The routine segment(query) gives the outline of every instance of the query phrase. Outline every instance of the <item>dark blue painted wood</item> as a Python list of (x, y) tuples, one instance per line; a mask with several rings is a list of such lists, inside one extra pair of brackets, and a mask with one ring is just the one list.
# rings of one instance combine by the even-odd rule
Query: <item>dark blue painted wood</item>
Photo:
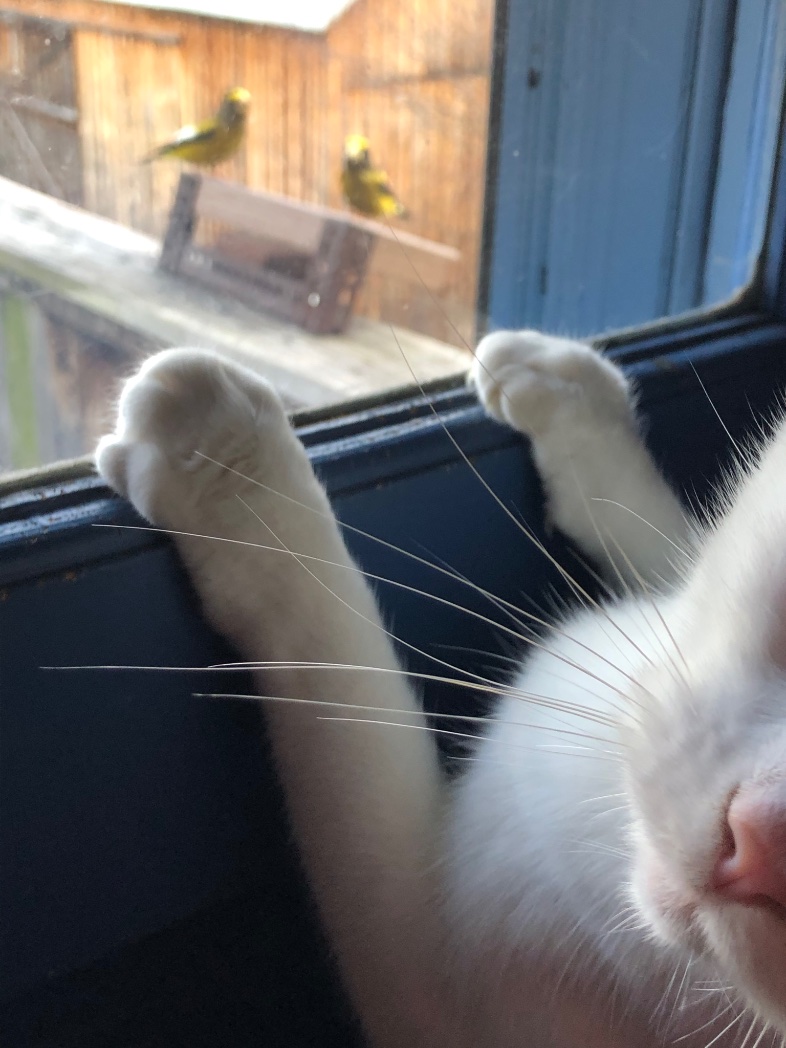
[(611, 0), (593, 3), (539, 1), (510, 5), (504, 103), (495, 168), (497, 209), (507, 219), (494, 225), (489, 301), (490, 327), (538, 327), (581, 336), (618, 329), (727, 299), (752, 278), (762, 241), (783, 90), (785, 10), (778, 0), (678, 0), (662, 2)]

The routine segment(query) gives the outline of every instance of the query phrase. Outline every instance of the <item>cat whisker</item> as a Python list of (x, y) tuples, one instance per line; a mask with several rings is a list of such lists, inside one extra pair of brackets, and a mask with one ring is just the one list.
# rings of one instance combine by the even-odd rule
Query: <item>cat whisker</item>
[[(401, 548), (361, 529), (338, 522), (340, 526), (389, 548), (396, 552), (413, 559), (417, 562), (443, 574), (457, 582), (468, 586), (494, 603), (500, 602), (518, 614), (522, 614), (530, 620), (555, 632), (559, 635), (561, 631), (559, 627), (554, 624), (523, 611), (510, 603), (499, 598), (466, 579), (462, 576), (439, 566), (428, 560)], [(269, 486), (254, 478), (249, 477), (240, 471), (217, 460), (197, 450), (196, 455), (260, 488), (269, 492), (316, 515), (333, 519), (331, 515), (308, 505)], [(637, 685), (637, 681), (634, 677), (612, 662), (607, 657), (596, 651), (589, 652), (597, 657), (614, 671), (619, 673), (632, 684)], [(445, 431), (468, 466), (492, 495), (496, 498), (494, 494), (461, 449), (447, 429)], [(574, 581), (565, 570), (557, 561), (535, 537), (531, 536), (537, 547), (570, 582)], [(278, 535), (273, 535), (283, 548), (283, 550), (258, 544), (259, 548), (269, 549), (276, 552), (287, 551), (293, 556), (305, 559), (315, 559), (302, 554), (295, 554), (294, 551), (289, 550)], [(627, 703), (638, 705), (635, 699), (629, 694), (618, 688), (613, 688)], [(587, 594), (593, 606), (598, 610), (608, 619), (609, 615), (605, 608)], [(239, 499), (265, 527), (269, 527), (238, 494)], [(395, 586), (406, 588), (402, 583), (386, 578), (378, 578), (378, 581), (383, 581)], [(184, 535), (185, 533), (152, 528), (147, 529), (139, 528), (139, 530), (160, 530), (170, 534), (177, 534)], [(518, 635), (523, 642), (537, 645), (533, 639)], [(520, 529), (528, 532), (525, 526), (516, 521)], [(596, 677), (599, 682), (610, 687), (608, 682)], [(192, 535), (191, 537), (211, 538), (207, 535)], [(575, 641), (578, 646), (586, 648), (581, 642)], [(573, 666), (573, 668), (585, 671), (581, 666)], [(423, 591), (418, 591), (425, 596), (432, 596)], [(495, 625), (504, 630), (502, 624), (496, 623)], [(509, 510), (503, 506), (507, 514), (511, 515)], [(435, 408), (431, 405), (433, 411), (439, 416)], [(119, 527), (135, 527), (129, 526), (115, 525)], [(241, 544), (255, 545), (249, 542)], [(233, 541), (230, 539), (223, 539), (223, 541)], [(95, 525), (99, 526), (114, 526), (112, 525)], [(372, 574), (368, 578), (376, 578)], [(422, 654), (418, 649), (413, 649)], [(539, 645), (545, 649), (545, 645)], [(434, 656), (425, 656), (430, 658)]]
[(711, 397), (692, 360), (691, 359), (690, 365), (699, 384), (711, 408), (736, 454), (744, 459), (744, 452), (742, 448), (732, 435)]
[[(127, 671), (173, 673), (215, 673), (273, 669), (278, 671), (312, 669), (385, 674), (392, 674), (431, 683), (441, 683), (468, 690), (474, 693), (484, 693), (497, 697), (504, 695), (526, 702), (532, 705), (593, 722), (603, 726), (614, 727), (614, 721), (591, 709), (543, 694), (531, 692), (505, 684), (486, 684), (461, 680), (453, 677), (410, 670), (369, 665), (317, 662), (310, 661), (298, 662), (261, 661), (257, 662), (235, 662), (202, 667), (194, 666), (156, 666), (132, 664), (112, 664), (96, 665), (78, 664), (66, 666), (41, 666), (42, 670), (75, 671)], [(259, 699), (260, 695), (230, 692), (195, 693), (197, 697), (232, 698), (252, 700)], [(378, 710), (377, 706), (363, 707), (353, 704), (334, 704), (349, 709), (367, 709)], [(462, 719), (465, 715), (434, 712), (428, 715)], [(488, 717), (478, 716), (471, 719), (488, 724)], [(296, 698), (292, 702), (319, 701)]]
[[(740, 1047), (741, 1048), (745, 1048), (745, 1046), (759, 1024), (759, 1019), (754, 1018), (748, 1031)], [(752, 1048), (758, 1048), (764, 1036), (765, 1036), (769, 1029), (768, 1025), (765, 1025), (761, 1030), (756, 1040), (752, 1046)]]
[[(733, 1010), (733, 1006), (730, 1002), (729, 1004), (713, 1015), (707, 1020), (699, 1026), (690, 1030), (690, 1032), (675, 1039), (673, 1043), (676, 1044), (688, 1038), (692, 1039), (705, 1030), (716, 1025), (721, 1019)], [(734, 1020), (723, 1030), (720, 1036), (723, 1036), (744, 1013), (737, 1013)], [(715, 1038), (707, 1047), (715, 1043), (718, 1038)], [(743, 1048), (744, 1042), (738, 1048)]]
[[(608, 537), (639, 588), (639, 595), (646, 599), (648, 605), (655, 613), (661, 625), (679, 653), (687, 672), (687, 663), (666, 622), (651, 589), (615, 536), (611, 533)], [(634, 594), (628, 581), (611, 554), (606, 537), (602, 533), (590, 508), (579, 479), (576, 475), (574, 481), (581, 495), (588, 516), (592, 523), (593, 529), (605, 553), (627, 596), (633, 598)], [(667, 648), (661, 636), (650, 621), (643, 608), (633, 599), (630, 606), (641, 609), (642, 620), (663, 652), (669, 664), (677, 674), (676, 681), (685, 683), (685, 679), (674, 664), (672, 653)], [(591, 501), (600, 504), (610, 504), (629, 511), (634, 517), (650, 527), (665, 539), (667, 538), (661, 531), (639, 514), (614, 500), (594, 496)], [(652, 666), (653, 660), (645, 654), (639, 646), (634, 644), (640, 656)], [(667, 540), (678, 549), (677, 544)]]
[[(422, 710), (387, 708), (381, 710), (379, 706), (324, 700), (265, 695), (253, 693), (215, 692), (196, 692), (193, 697), (229, 700), (235, 699), (260, 702), (274, 701), (280, 703), (289, 703), (304, 706), (328, 707), (353, 711), (383, 712), (394, 716), (422, 716)], [(593, 736), (575, 729), (561, 728), (550, 724), (542, 725), (516, 721), (510, 721), (511, 727), (552, 731), (556, 733), (574, 735), (580, 738), (606, 741), (601, 737)], [(488, 724), (488, 720), (485, 716), (445, 712), (433, 712), (425, 715), (430, 719), (441, 719), (483, 724)], [(367, 669), (364, 667), (339, 667), (353, 669)], [(337, 667), (319, 666), (328, 669)], [(535, 705), (541, 704), (535, 700)]]
[(431, 411), (440, 423), (445, 434), (468, 468), (497, 505), (519, 530), (559, 573), (571, 588), (579, 602), (598, 611), (606, 618), (611, 619), (607, 611), (559, 562), (536, 536), (530, 527), (521, 521), (517, 517), (504, 503), (485, 480), (466, 454), (446, 425), (431, 400), (425, 396), (424, 390), (393, 332), (402, 355), (408, 368), (425, 399)]
[[(480, 742), (485, 737), (477, 734), (433, 727), (429, 725), (404, 723), (395, 721), (389, 721), (378, 718), (372, 718), (337, 716), (319, 716), (314, 719), (324, 722), (358, 724), (407, 729), (427, 732), (431, 734), (462, 739), (474, 742)], [(531, 752), (543, 747), (528, 745), (506, 740), (497, 740), (497, 745), (507, 748)], [(586, 735), (576, 732), (564, 734), (573, 734), (583, 738), (592, 739), (592, 735)], [(521, 726), (537, 730), (542, 726), (535, 724)], [(596, 750), (591, 750), (587, 755), (595, 758)], [(565, 751), (567, 755), (571, 755), (571, 751)]]
[(659, 1031), (663, 1029), (665, 1022), (665, 1014), (668, 1003), (672, 999), (672, 1005), (670, 1018), (673, 1019), (676, 1011), (680, 1004), (680, 992), (691, 966), (690, 958), (683, 967), (683, 974), (676, 994), (672, 995), (674, 984), (681, 967), (679, 962), (675, 963), (673, 972), (657, 1006), (653, 1011), (653, 1017), (656, 1022), (656, 1030)]
[(609, 498), (592, 496), (590, 501), (611, 505), (629, 514), (638, 520), (673, 547), (680, 557), (689, 560), (691, 556), (691, 551), (682, 546), (662, 531), (655, 525), (630, 507), (625, 504)]
[[(693, 958), (689, 958), (685, 965), (682, 977), (675, 998), (671, 1012), (671, 1019), (673, 1020), (678, 1009), (681, 1008), (684, 1001), (686, 983), (693, 963)], [(726, 1013), (722, 1011), (715, 1016), (716, 1019)], [(731, 1003), (729, 1000), (728, 1007), (731, 1008)]]
[[(278, 536), (273, 534), (277, 541), (282, 542), (282, 548), (242, 539), (140, 525), (113, 525), (96, 524), (95, 527), (114, 527), (124, 530), (148, 531), (176, 536), (202, 539), (254, 548), (268, 552), (292, 556), (320, 585), (353, 613), (365, 618), (334, 592), (308, 568), (304, 561), (311, 561), (351, 571), (360, 571), (353, 565), (345, 565), (321, 558), (289, 550)], [(377, 623), (369, 623), (411, 651), (456, 673), (499, 690), (498, 684), (488, 678), (452, 664), (400, 638)], [(481, 618), (502, 630), (510, 630), (504, 626), (445, 599), (402, 583), (379, 576), (369, 575), (370, 578), (388, 582), (394, 586), (420, 594), (428, 599), (432, 599)], [(556, 658), (608, 687), (622, 698), (626, 699), (626, 694), (621, 688), (616, 688), (599, 676), (557, 653), (553, 653)], [(547, 646), (509, 631), (522, 642), (547, 650)], [(264, 523), (247, 503), (240, 499), (260, 522)]]
[[(740, 1022), (747, 1013), (740, 1011), (735, 1016), (704, 1048), (711, 1048), (715, 1044), (739, 1022)], [(691, 1031), (674, 1039), (673, 1043), (677, 1044), (687, 1039), (695, 1037), (697, 1033), (706, 1028), (710, 1023), (715, 1022), (727, 1012), (723, 1010), (710, 1021), (697, 1029)]]
[[(396, 553), (471, 589), (478, 594), (498, 606), (506, 608), (513, 615), (522, 615), (539, 626), (549, 630), (554, 629), (554, 624), (543, 617), (537, 616), (494, 594), (452, 569), (437, 564), (430, 560), (349, 523), (339, 520), (335, 520), (341, 530), (357, 535)], [(332, 515), (309, 505), (235, 469), (197, 450), (196, 455), (259, 488), (307, 512), (325, 519), (334, 520)], [(110, 527), (114, 525), (96, 525)]]
[(602, 933), (603, 939), (607, 939), (624, 932), (628, 932), (638, 930), (646, 926), (639, 915), (635, 914), (629, 914), (619, 921), (618, 923), (607, 929)]
[(581, 805), (595, 804), (601, 801), (618, 799), (626, 797), (625, 792), (617, 792), (613, 793), (584, 798), (578, 802)]
[[(594, 904), (587, 909), (582, 917), (576, 920), (568, 936), (569, 939), (575, 937), (576, 941), (554, 984), (551, 994), (552, 1000), (557, 1000), (565, 981), (572, 970), (576, 959), (587, 941), (587, 935), (582, 926), (584, 922), (594, 919), (596, 913), (607, 905), (607, 898), (601, 898), (596, 900)], [(627, 913), (631, 907), (625, 907), (614, 914), (605, 924), (618, 920), (621, 915)]]
[[(616, 539), (612, 535), (612, 540), (640, 587), (641, 595), (647, 599), (649, 605), (655, 613), (662, 627), (682, 662), (686, 675), (690, 673), (687, 661), (662, 612), (657, 600), (653, 596), (647, 584)], [(673, 655), (658, 632), (653, 628), (647, 617), (643, 615), (643, 621), (650, 627), (653, 637), (659, 644), (667, 660), (677, 674), (677, 680), (687, 685), (687, 677), (678, 668), (674, 662)], [(621, 508), (628, 508), (617, 503), (613, 503)], [(633, 514), (646, 522), (638, 514)]]
[[(633, 596), (630, 585), (609, 549), (608, 543), (601, 530), (592, 511), (580, 480), (574, 469), (574, 483), (579, 493), (596, 536), (626, 596), (630, 598)], [(638, 654), (648, 665), (652, 665), (652, 659), (621, 629), (617, 623), (612, 621), (618, 632), (632, 645)], [(618, 552), (624, 556), (623, 552), (619, 544), (615, 543)], [(629, 559), (625, 557), (626, 565), (631, 568)], [(619, 648), (615, 641), (611, 641), (618, 652)]]
[[(479, 680), (486, 684), (494, 684), (488, 678), (451, 664), (399, 637), (376, 622), (359, 612), (320, 579), (308, 566), (307, 561), (316, 561), (334, 566), (333, 562), (310, 556), (302, 555), (291, 550), (284, 541), (241, 496), (237, 495), (238, 499), (284, 548), (319, 585), (351, 612), (409, 650), (470, 679)], [(520, 637), (524, 642), (537, 649), (545, 651), (574, 669), (604, 685), (624, 699), (629, 697), (623, 689), (614, 686), (610, 683), (580, 664), (557, 652), (552, 651), (548, 646), (531, 638)], [(635, 680), (619, 668), (609, 663), (615, 671), (628, 678), (633, 682)], [(427, 591), (416, 590), (420, 595), (429, 596)], [(610, 662), (595, 652), (591, 652), (605, 662)], [(349, 565), (348, 570), (360, 571), (353, 565)], [(580, 642), (576, 642), (583, 648), (588, 647)], [(496, 622), (498, 628), (507, 629)], [(447, 602), (450, 606), (455, 607), (452, 602)], [(272, 547), (275, 552), (282, 552)], [(406, 589), (411, 588), (401, 584)], [(444, 598), (438, 598), (441, 603)]]
[[(487, 599), (498, 607), (507, 609), (514, 615), (523, 616), (530, 621), (558, 635), (565, 635), (559, 625), (525, 611), (508, 601), (491, 593), (457, 573), (442, 567), (425, 558), (421, 557), (363, 530), (339, 521), (339, 526), (392, 550), (446, 576), (454, 581), (467, 586)], [(217, 460), (197, 450), (196, 455), (266, 491), (279, 497), (309, 512), (332, 520), (331, 515), (308, 505), (269, 486), (254, 478), (249, 477), (240, 471)], [(594, 655), (616, 672), (618, 672), (632, 683), (637, 683), (633, 677), (600, 653), (593, 651), (589, 652)], [(405, 585), (389, 578), (376, 577), (370, 574), (369, 577), (400, 587)], [(278, 552), (286, 552), (286, 548), (267, 547), (261, 544), (257, 544), (261, 548), (268, 549)], [(532, 638), (513, 633), (522, 641), (526, 643), (535, 643)], [(564, 570), (549, 553), (548, 558), (564, 574)], [(607, 613), (603, 607), (593, 600), (593, 604), (608, 618)], [(615, 688), (629, 702), (636, 702), (630, 696)], [(132, 528), (136, 526), (110, 525), (94, 525), (110, 527), (114, 526)], [(247, 503), (240, 499), (254, 515), (258, 517)], [(144, 528), (138, 530), (157, 530), (166, 531), (166, 529)], [(210, 538), (210, 535), (191, 535), (197, 537)], [(181, 532), (168, 531), (169, 534), (185, 534)], [(575, 641), (578, 646), (587, 647), (580, 642)], [(501, 629), (506, 629), (501, 624), (495, 623)], [(470, 468), (474, 470), (469, 460), (466, 460)], [(538, 548), (546, 552), (541, 543)], [(420, 591), (425, 597), (429, 594)], [(230, 538), (222, 541), (232, 541)], [(255, 545), (249, 542), (243, 544)], [(266, 526), (262, 520), (259, 522)], [(280, 538), (275, 536), (280, 543)], [(601, 683), (608, 683), (601, 680)]]

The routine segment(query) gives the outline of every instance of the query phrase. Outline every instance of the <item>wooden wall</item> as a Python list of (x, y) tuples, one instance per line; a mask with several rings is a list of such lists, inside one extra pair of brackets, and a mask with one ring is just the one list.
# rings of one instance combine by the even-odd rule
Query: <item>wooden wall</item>
[(372, 274), (359, 308), (364, 313), (459, 343), (450, 321), (460, 326), (464, 338), (472, 338), (484, 174), (493, 0), (358, 0), (322, 35), (85, 0), (0, 0), (0, 57), (13, 13), (68, 23), (73, 49), (82, 173), (80, 192), (84, 207), (138, 229), (161, 235), (179, 170), (176, 164), (140, 165), (138, 159), (180, 125), (211, 112), (227, 87), (241, 83), (253, 93), (247, 145), (243, 153), (216, 171), (222, 177), (308, 201), (342, 207), (338, 178), (343, 137), (352, 130), (364, 133), (412, 215), (405, 228), (462, 250), (454, 285), (437, 306), (417, 280), (393, 288)]
[[(406, 224), (413, 232), (460, 249), (462, 257), (453, 288), (438, 304), (420, 290), (385, 285), (371, 278), (361, 306), (371, 313), (459, 344), (461, 340), (452, 329), (454, 324), (467, 341), (474, 339), (474, 309), (483, 200), (493, 13), (492, 0), (358, 0), (328, 30), (328, 71), (330, 86), (330, 131), (327, 142), (330, 170), (340, 169), (342, 140), (347, 131), (365, 133), (411, 216)], [(332, 184), (329, 202), (339, 206), (339, 186)]]

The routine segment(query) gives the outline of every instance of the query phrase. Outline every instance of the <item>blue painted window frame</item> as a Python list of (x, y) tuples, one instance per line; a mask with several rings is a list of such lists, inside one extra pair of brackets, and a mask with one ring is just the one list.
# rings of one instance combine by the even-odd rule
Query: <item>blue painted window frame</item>
[(505, 221), (492, 230), (485, 308), (493, 327), (540, 327), (560, 333), (588, 335), (726, 301), (749, 280), (764, 228), (772, 157), (777, 138), (786, 48), (786, 8), (777, 0), (668, 0), (664, 4), (640, 0), (536, 0), (510, 4), (500, 15), (506, 42), (504, 71), (498, 66), (495, 191)]

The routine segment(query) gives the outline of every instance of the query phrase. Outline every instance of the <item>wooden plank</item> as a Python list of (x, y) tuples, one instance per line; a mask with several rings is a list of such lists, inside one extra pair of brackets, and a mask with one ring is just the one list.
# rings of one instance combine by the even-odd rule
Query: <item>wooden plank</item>
[(107, 36), (121, 36), (146, 41), (162, 46), (177, 46), (181, 40), (180, 34), (147, 32), (110, 25), (103, 21), (93, 21), (65, 18), (44, 18), (39, 15), (27, 15), (21, 12), (7, 10), (0, 10), (0, 21), (10, 25), (17, 26), (26, 22), (36, 23), (43, 30), (50, 33), (64, 29), (83, 30), (97, 32)]
[(245, 232), (289, 244), (294, 248), (311, 253), (316, 252), (321, 241), (325, 222), (338, 220), (374, 237), (378, 241), (374, 266), (387, 275), (411, 280), (420, 277), (435, 287), (441, 287), (454, 276), (454, 268), (462, 256), (457, 249), (419, 236), (350, 214), (290, 199), (283, 196), (247, 190), (243, 187), (204, 176), (196, 207), (198, 215), (241, 229)]
[(74, 126), (78, 124), (78, 110), (72, 106), (61, 105), (50, 102), (45, 99), (29, 95), (12, 94), (9, 100), (14, 109), (59, 123)]
[(300, 321), (306, 330), (321, 334), (342, 332), (346, 326), (358, 290), (362, 283), (375, 242), (373, 236), (349, 226), (342, 221), (326, 222), (325, 232), (319, 253), (312, 261), (301, 306)]
[(166, 233), (162, 246), (160, 261), (160, 267), (170, 272), (177, 272), (180, 268), (183, 257), (194, 233), (196, 203), (200, 190), (200, 183), (196, 175), (184, 174), (180, 178), (174, 203), (171, 210)]
[[(0, 274), (11, 274), (14, 282), (39, 296), (45, 291), (78, 313), (64, 318), (93, 331), (97, 340), (115, 346), (112, 368), (118, 380), (136, 364), (140, 355), (159, 345), (195, 345), (213, 349), (258, 371), (275, 384), (291, 407), (317, 407), (413, 381), (407, 362), (422, 381), (464, 371), (468, 354), (412, 331), (400, 330), (394, 338), (389, 325), (355, 317), (343, 335), (313, 335), (156, 269), (159, 245), (150, 238), (12, 182), (0, 178)], [(53, 299), (45, 298), (47, 313)]]
[(453, 248), (396, 231), (395, 235), (378, 235), (372, 267), (373, 272), (381, 274), (390, 279), (421, 283), (435, 293), (442, 293), (455, 285), (457, 266), (461, 258), (460, 252)]
[(289, 244), (294, 248), (310, 253), (315, 253), (321, 241), (324, 224), (327, 212), (312, 206), (292, 201), (285, 197), (271, 194), (253, 193), (238, 186), (204, 176), (199, 194), (196, 207), (198, 215), (265, 238), (269, 238)]

